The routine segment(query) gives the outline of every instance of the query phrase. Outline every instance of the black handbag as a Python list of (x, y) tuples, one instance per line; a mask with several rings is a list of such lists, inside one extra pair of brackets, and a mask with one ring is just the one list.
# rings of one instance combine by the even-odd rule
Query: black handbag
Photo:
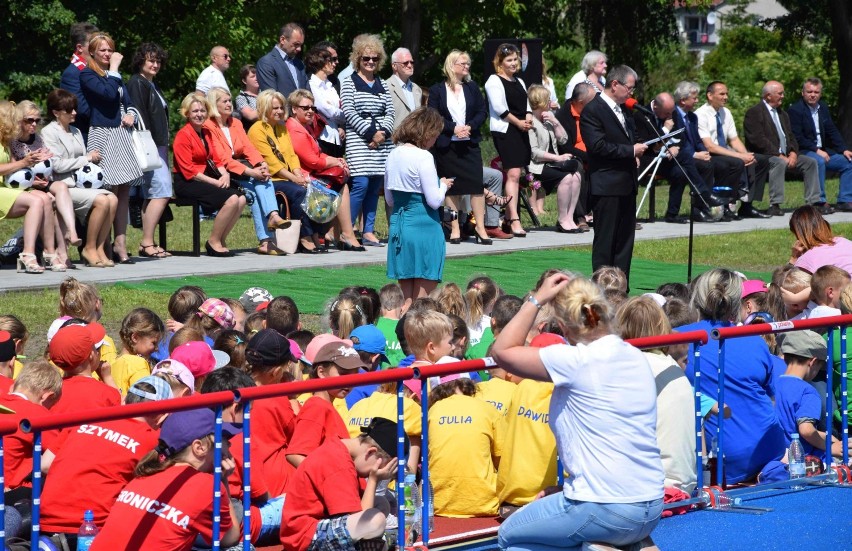
[(574, 158), (556, 162), (547, 163), (546, 166), (567, 173), (574, 173), (578, 171), (580, 166), (578, 160)]

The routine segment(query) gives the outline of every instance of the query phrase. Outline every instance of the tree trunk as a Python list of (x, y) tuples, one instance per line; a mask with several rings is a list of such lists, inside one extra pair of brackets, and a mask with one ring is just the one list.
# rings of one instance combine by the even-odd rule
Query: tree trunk
[(402, 0), (401, 13), (401, 46), (409, 49), (415, 62), (415, 77), (419, 75), (419, 47), (421, 39), (421, 21), (422, 13), (420, 0)]
[(828, 7), (832, 29), (833, 40), (837, 56), (839, 75), (839, 85), (838, 98), (839, 110), (837, 124), (847, 143), (852, 145), (852, 6), (848, 0), (828, 0)]

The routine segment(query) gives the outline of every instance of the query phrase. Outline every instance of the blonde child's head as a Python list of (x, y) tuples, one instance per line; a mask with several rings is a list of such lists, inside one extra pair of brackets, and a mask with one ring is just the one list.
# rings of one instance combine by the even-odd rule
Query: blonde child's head
[(844, 288), (850, 284), (850, 274), (841, 268), (831, 265), (826, 265), (816, 270), (813, 274), (810, 285), (811, 293), (810, 298), (817, 304), (823, 306), (838, 307), (839, 303), (840, 294)]
[(22, 354), (27, 341), (29, 338), (29, 333), (25, 325), (16, 317), (12, 315), (0, 315), (0, 331), (8, 331), (15, 342), (15, 350), (18, 355)]
[(616, 325), (621, 335), (624, 340), (646, 337), (671, 334), (672, 330), (670, 323), (663, 310), (651, 297), (645, 296), (629, 298), (616, 313)]
[(499, 296), (500, 290), (492, 279), (486, 276), (481, 276), (471, 280), (467, 285), (464, 298), (467, 308), (466, 320), (471, 326), (475, 326), (479, 324), (482, 317), (491, 313), (495, 302)]
[(569, 281), (567, 285), (556, 295), (552, 301), (554, 316), (562, 326), (564, 330), (564, 335), (570, 342), (587, 342), (595, 340), (604, 334), (610, 333), (611, 313), (611, 308), (600, 288), (588, 279), (578, 277)]
[(427, 360), (434, 363), (449, 352), (453, 329), (450, 319), (444, 314), (436, 311), (426, 310), (408, 311), (405, 317), (404, 333), (408, 349), (419, 360)]
[(102, 300), (96, 289), (93, 285), (81, 282), (72, 277), (68, 277), (60, 284), (59, 293), (59, 306), (60, 316), (67, 316), (84, 320), (89, 323), (100, 319), (102, 312)]
[(396, 283), (384, 285), (379, 292), (381, 311), (381, 315), (390, 319), (398, 319), (401, 315), (401, 310), (404, 303), (405, 299), (400, 286)]
[(136, 308), (127, 314), (122, 321), (120, 332), (120, 337), (126, 353), (135, 354), (148, 358), (157, 349), (166, 329), (163, 322), (156, 313), (146, 308)]
[(791, 318), (803, 312), (807, 306), (810, 299), (811, 291), (810, 287), (812, 277), (810, 273), (798, 268), (794, 268), (787, 272), (780, 284), (780, 288), (786, 311), (787, 316)]
[(176, 290), (170, 297), (167, 308), (172, 319), (182, 324), (186, 323), (198, 310), (207, 298), (206, 294), (200, 287), (194, 286), (183, 286)]
[(463, 295), (459, 286), (451, 282), (443, 285), (437, 288), (430, 293), (430, 297), (438, 303), (440, 311), (447, 315), (464, 316), (466, 312), (465, 300)]
[(11, 388), (10, 392), (18, 392), (26, 395), (32, 401), (49, 408), (60, 399), (62, 392), (62, 377), (59, 371), (46, 360), (37, 360), (24, 366)]
[(347, 339), (353, 330), (357, 327), (367, 323), (367, 317), (361, 305), (361, 301), (359, 297), (351, 293), (346, 293), (337, 297), (332, 303), (329, 310), (329, 326), (334, 334), (341, 339)]
[(604, 290), (615, 289), (626, 293), (628, 288), (627, 276), (620, 268), (612, 266), (605, 266), (596, 270), (593, 274), (591, 280)]

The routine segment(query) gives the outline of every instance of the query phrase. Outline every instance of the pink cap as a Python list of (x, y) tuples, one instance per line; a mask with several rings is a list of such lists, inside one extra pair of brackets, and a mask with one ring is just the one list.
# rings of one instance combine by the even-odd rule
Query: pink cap
[(189, 388), (190, 394), (194, 393), (195, 382), (195, 378), (189, 368), (180, 362), (171, 357), (156, 364), (152, 371), (152, 376), (160, 373), (172, 375), (176, 378), (183, 384)]
[(212, 350), (208, 344), (202, 341), (190, 341), (174, 349), (170, 357), (186, 366), (195, 378), (206, 375), (215, 369), (229, 364), (230, 358), (226, 353), (216, 350)]
[(330, 333), (316, 335), (308, 345), (305, 350), (303, 355), (302, 360), (311, 365), (312, 365), (318, 351), (324, 346), (329, 343), (338, 342), (343, 342), (346, 346), (351, 347), (353, 346), (352, 340), (342, 339)]
[(419, 398), (421, 397), (422, 382), (418, 379), (408, 379), (403, 381), (403, 385), (407, 388)]
[(752, 294), (760, 292), (768, 292), (768, 289), (765, 283), (761, 280), (745, 280), (742, 285), (742, 299)]

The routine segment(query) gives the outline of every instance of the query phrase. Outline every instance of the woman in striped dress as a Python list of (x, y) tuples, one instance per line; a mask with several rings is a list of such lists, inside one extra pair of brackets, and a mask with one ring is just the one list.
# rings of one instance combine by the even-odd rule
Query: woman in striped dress
[(88, 46), (90, 58), (88, 67), (80, 73), (81, 91), (91, 109), (91, 125), (88, 136), (87, 151), (99, 150), (102, 157), (100, 165), (104, 173), (105, 181), (104, 186), (115, 194), (118, 200), (114, 222), (114, 239), (112, 253), (115, 261), (124, 264), (132, 264), (126, 249), (126, 235), (129, 207), (129, 187), (140, 185), (143, 181), (143, 175), (136, 159), (132, 144), (130, 131), (135, 123), (135, 116), (128, 110), (132, 105), (118, 69), (123, 58), (122, 54), (115, 52), (115, 45), (111, 36), (97, 32), (90, 40)]
[(393, 148), (391, 137), (394, 126), (394, 110), (390, 94), (377, 74), (384, 64), (386, 57), (382, 42), (377, 35), (361, 35), (354, 40), (350, 59), (357, 70), (348, 78), (341, 81), (341, 99), (346, 122), (346, 159), (351, 171), (351, 186), (350, 203), (353, 225), (358, 215), (363, 215), (363, 227), (362, 240), (364, 246), (383, 246), (373, 232), (379, 195), (382, 185), (387, 156)]

